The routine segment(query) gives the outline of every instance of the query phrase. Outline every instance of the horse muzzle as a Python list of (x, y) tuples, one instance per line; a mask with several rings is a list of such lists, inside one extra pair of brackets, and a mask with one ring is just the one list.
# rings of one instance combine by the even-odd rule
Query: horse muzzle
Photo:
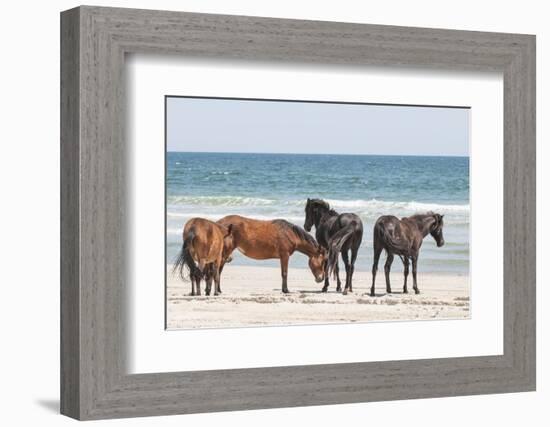
[(316, 283), (320, 283), (323, 282), (324, 278), (322, 277), (316, 277), (315, 279)]
[(437, 247), (441, 247), (444, 246), (445, 242), (444, 240), (439, 241), (441, 242), (437, 242)]

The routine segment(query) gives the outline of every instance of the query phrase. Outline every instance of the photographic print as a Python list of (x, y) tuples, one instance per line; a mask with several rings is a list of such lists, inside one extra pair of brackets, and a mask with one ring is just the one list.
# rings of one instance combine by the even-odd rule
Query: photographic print
[(427, 106), (282, 100), (165, 96), (166, 287), (166, 329), (180, 329), (302, 325), (402, 320), (465, 319), (470, 317), (470, 209), (469, 172), (470, 108), (462, 106)]

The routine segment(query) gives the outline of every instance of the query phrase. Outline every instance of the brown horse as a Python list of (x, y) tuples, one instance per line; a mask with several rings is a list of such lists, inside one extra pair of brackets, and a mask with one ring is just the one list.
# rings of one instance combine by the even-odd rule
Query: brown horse
[(280, 259), (282, 282), (282, 293), (288, 293), (287, 280), (288, 264), (290, 256), (296, 251), (300, 252), (309, 257), (309, 266), (317, 282), (322, 282), (324, 278), (327, 255), (325, 249), (319, 246), (313, 237), (300, 227), (285, 220), (279, 219), (268, 221), (252, 219), (236, 215), (229, 215), (219, 220), (218, 223), (231, 228), (235, 247), (247, 257), (258, 260), (273, 259)]
[(185, 225), (183, 233), (183, 242), (182, 249), (177, 259), (173, 269), (175, 271), (179, 269), (180, 276), (184, 279), (183, 269), (186, 265), (189, 270), (192, 287), (191, 291), (191, 295), (201, 295), (200, 285), (200, 281), (208, 275), (215, 280), (215, 295), (219, 294), (221, 268), (227, 260), (234, 249), (233, 238), (231, 227), (227, 227), (202, 218), (192, 218)]
[(415, 293), (419, 294), (417, 283), (417, 264), (420, 248), (424, 239), (429, 233), (434, 239), (438, 247), (444, 246), (443, 230), (443, 215), (431, 212), (426, 214), (419, 214), (400, 219), (394, 216), (382, 216), (376, 221), (373, 232), (374, 259), (372, 269), (372, 277), (371, 296), (375, 296), (375, 281), (378, 263), (381, 252), (384, 248), (388, 256), (384, 267), (387, 293), (391, 293), (390, 278), (390, 269), (395, 254), (400, 257), (404, 265), (404, 280), (403, 293), (408, 293), (407, 286), (407, 279), (409, 271), (409, 259), (412, 263), (413, 285)]

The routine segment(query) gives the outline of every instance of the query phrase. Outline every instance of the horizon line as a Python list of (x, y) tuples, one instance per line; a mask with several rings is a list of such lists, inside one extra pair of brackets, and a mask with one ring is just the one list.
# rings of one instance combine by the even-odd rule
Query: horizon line
[(165, 153), (177, 153), (200, 154), (241, 154), (278, 155), (305, 155), (320, 156), (324, 155), (339, 156), (377, 156), (384, 157), (382, 156), (393, 157), (461, 157), (470, 158), (470, 155), (440, 154), (380, 154), (358, 153), (306, 153), (308, 152), (300, 153), (276, 152), (242, 152), (220, 151), (173, 151), (167, 149)]

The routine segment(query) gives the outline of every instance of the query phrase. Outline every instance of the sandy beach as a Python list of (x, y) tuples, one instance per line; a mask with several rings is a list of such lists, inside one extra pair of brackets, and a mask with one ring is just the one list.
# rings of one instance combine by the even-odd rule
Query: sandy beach
[(409, 294), (401, 294), (403, 275), (399, 271), (391, 274), (393, 294), (386, 294), (383, 270), (377, 275), (376, 297), (369, 296), (371, 272), (356, 271), (354, 275), (354, 292), (345, 296), (336, 292), (332, 283), (328, 293), (320, 293), (321, 284), (315, 283), (309, 269), (289, 269), (288, 285), (290, 293), (285, 295), (281, 291), (280, 269), (271, 267), (232, 266), (227, 265), (222, 276), (222, 294), (217, 296), (204, 296), (204, 281), (202, 285), (203, 296), (190, 296), (191, 282), (184, 282), (176, 275), (168, 274), (167, 301), (167, 329), (223, 328), (230, 327), (319, 324), (399, 320), (462, 319), (470, 317), (470, 300), (469, 279), (468, 275), (419, 273), (419, 287), (422, 294), (416, 295), (412, 289), (412, 277), (409, 275)]

